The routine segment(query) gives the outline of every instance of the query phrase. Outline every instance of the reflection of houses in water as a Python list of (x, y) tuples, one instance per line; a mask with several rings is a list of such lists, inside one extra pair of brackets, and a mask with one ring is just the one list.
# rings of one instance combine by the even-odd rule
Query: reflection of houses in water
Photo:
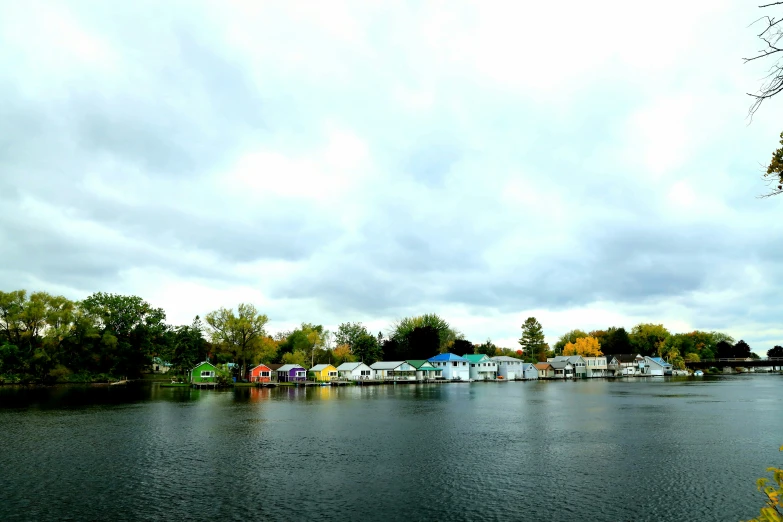
[(271, 389), (267, 388), (253, 387), (248, 389), (249, 393), (249, 398), (250, 402), (263, 402), (269, 400), (271, 395)]

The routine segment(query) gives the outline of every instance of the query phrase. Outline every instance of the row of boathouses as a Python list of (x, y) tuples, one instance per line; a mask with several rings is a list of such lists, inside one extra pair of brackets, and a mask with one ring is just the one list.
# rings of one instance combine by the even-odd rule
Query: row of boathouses
[[(672, 371), (671, 365), (660, 358), (635, 355), (624, 355), (589, 357), (576, 356), (557, 356), (536, 364), (525, 362), (516, 358), (505, 356), (490, 357), (484, 354), (469, 354), (461, 356), (450, 353), (443, 353), (425, 360), (379, 361), (369, 365), (362, 362), (345, 362), (336, 367), (330, 364), (319, 364), (307, 369), (297, 364), (260, 364), (249, 370), (246, 379), (250, 382), (259, 383), (316, 381), (321, 382), (348, 381), (417, 381), (421, 382), (444, 381), (488, 381), (583, 378), (670, 375)], [(196, 384), (217, 382), (217, 367), (205, 360), (190, 371), (189, 382)]]

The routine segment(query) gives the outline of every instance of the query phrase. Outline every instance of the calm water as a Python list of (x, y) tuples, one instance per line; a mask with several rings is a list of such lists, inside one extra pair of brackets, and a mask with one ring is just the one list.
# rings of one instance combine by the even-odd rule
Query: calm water
[(145, 387), (111, 388), (0, 389), (0, 520), (246, 520), (267, 517), (276, 520), (316, 519), (335, 520), (737, 520), (757, 515), (762, 500), (754, 485), (767, 466), (783, 463), (778, 447), (783, 443), (783, 376), (759, 375), (673, 380), (549, 382), (292, 389), (243, 389), (215, 391)]

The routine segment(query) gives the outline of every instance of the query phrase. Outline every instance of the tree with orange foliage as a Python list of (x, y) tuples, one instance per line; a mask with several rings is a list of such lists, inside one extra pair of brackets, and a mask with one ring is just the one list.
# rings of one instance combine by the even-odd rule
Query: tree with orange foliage
[(341, 364), (344, 362), (352, 362), (357, 359), (352, 355), (350, 347), (348, 344), (342, 344), (333, 349), (334, 360), (335, 358), (334, 364), (337, 365)]
[(594, 337), (589, 336), (576, 339), (576, 342), (571, 342), (566, 344), (563, 350), (563, 355), (578, 355), (588, 357), (594, 357), (604, 355), (601, 351), (599, 341)]

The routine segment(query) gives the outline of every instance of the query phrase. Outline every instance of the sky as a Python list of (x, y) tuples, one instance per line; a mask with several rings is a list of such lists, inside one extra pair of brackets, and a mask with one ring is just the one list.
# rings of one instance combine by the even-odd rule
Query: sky
[(758, 354), (783, 341), (783, 197), (763, 199), (762, 169), (779, 143), (781, 99), (765, 102), (751, 122), (746, 114), (768, 63), (742, 64), (757, 48), (757, 3), (738, 0), (632, 2), (380, 1), (279, 2), (174, 0), (165, 2), (0, 2), (0, 290), (41, 290), (79, 300), (96, 291), (137, 295), (165, 310), (171, 324), (188, 324), (195, 315), (248, 301), (268, 316), (271, 333), (309, 322), (335, 329), (341, 322), (360, 321), (374, 331), (386, 331), (396, 318), (437, 312), (470, 340), (515, 348), (523, 320), (535, 315), (551, 344), (567, 331), (660, 322), (672, 331), (718, 330), (746, 340)]

